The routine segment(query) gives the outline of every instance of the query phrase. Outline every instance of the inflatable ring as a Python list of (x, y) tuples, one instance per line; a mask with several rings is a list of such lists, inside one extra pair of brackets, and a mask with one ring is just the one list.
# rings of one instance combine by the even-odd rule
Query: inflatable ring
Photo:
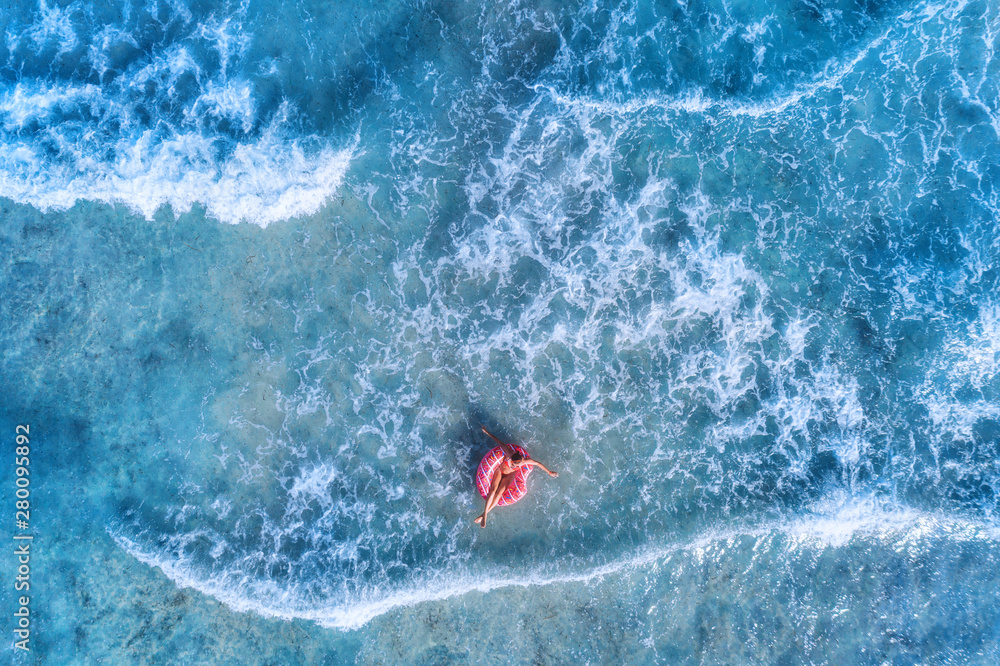
[[(501, 447), (497, 446), (490, 450), (482, 459), (477, 470), (475, 480), (477, 488), (484, 499), (489, 495), (494, 473), (498, 466), (503, 462), (505, 455)], [(526, 479), (531, 472), (534, 466), (522, 466), (514, 475), (514, 479), (497, 503), (498, 507), (515, 503), (527, 493)], [(527, 451), (515, 444), (510, 444), (511, 448), (519, 453), (526, 459), (530, 459)]]

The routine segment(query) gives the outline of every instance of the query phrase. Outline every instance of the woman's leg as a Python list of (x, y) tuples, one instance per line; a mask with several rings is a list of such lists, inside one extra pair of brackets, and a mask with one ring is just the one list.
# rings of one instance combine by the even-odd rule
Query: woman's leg
[(491, 488), (485, 499), (485, 511), (472, 521), (479, 524), (484, 527), (486, 514), (492, 508), (491, 503), (497, 495), (500, 484), (503, 476), (499, 467), (497, 467), (491, 480)]
[(492, 497), (492, 501), (487, 506), (484, 512), (481, 526), (485, 527), (486, 514), (498, 505), (498, 503), (510, 485), (513, 483), (515, 474), (511, 473), (504, 476)]

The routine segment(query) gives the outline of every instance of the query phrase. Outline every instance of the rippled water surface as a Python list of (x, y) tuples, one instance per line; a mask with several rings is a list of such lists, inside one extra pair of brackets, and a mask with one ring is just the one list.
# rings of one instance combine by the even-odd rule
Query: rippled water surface
[[(6, 6), (0, 43), (0, 433), (32, 425), (33, 652), (2, 648), (18, 663), (996, 663), (1000, 650), (1000, 116), (1000, 5), (997, 0), (585, 2), (37, 1)], [(471, 476), (492, 444), (479, 425), (523, 446), (561, 476), (531, 475), (527, 498), (493, 513), (485, 531), (470, 523), (483, 506)], [(2, 484), (13, 493), (13, 466), (5, 466)]]

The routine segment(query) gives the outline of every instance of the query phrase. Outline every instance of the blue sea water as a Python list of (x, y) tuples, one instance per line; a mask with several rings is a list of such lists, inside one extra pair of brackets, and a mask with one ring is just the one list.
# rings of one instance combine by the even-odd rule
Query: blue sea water
[[(15, 664), (873, 663), (996, 663), (1000, 656), (1000, 13), (998, 0), (705, 0), (549, 2), (114, 1), (25, 0), (0, 10), (0, 434), (9, 449), (0, 473), (4, 498), (4, 631), (13, 636), (14, 426), (31, 424), (32, 652), (1, 647)], [(485, 531), (470, 523), (483, 507), (471, 477), (490, 444), (479, 424), (524, 447), (561, 476), (532, 475), (526, 499), (492, 513)]]

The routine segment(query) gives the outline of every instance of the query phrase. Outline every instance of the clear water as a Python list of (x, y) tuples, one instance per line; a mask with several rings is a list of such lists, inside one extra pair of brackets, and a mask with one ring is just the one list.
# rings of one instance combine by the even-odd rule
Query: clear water
[[(33, 434), (33, 652), (2, 648), (17, 663), (995, 663), (1000, 657), (1000, 450), (1000, 7), (996, 0), (516, 3), (151, 0), (145, 3), (40, 0), (4, 6), (0, 53), (0, 239), (1, 433), (30, 422)], [(471, 474), (491, 443), (478, 431), (482, 422), (562, 474), (532, 476), (527, 498), (495, 513), (484, 531), (469, 522), (482, 508)], [(3, 465), (0, 481), (13, 494), (13, 464)]]

